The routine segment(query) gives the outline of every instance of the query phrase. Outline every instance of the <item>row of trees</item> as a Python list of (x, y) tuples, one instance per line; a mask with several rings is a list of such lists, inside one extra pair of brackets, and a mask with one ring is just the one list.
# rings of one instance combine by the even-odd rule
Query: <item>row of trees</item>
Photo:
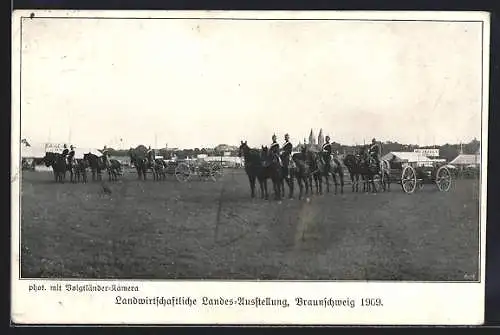
[[(456, 144), (447, 144), (436, 146), (420, 146), (416, 144), (402, 144), (397, 142), (387, 141), (382, 144), (382, 154), (397, 151), (412, 151), (419, 148), (431, 148), (440, 149), (440, 157), (449, 161), (453, 159), (462, 152), (465, 154), (473, 154), (477, 152), (480, 147), (480, 142), (476, 139), (474, 139), (468, 143)], [(168, 149), (164, 148), (162, 149), (156, 150), (156, 154), (162, 156), (166, 159), (170, 159), (175, 154), (178, 158), (191, 157), (195, 157), (199, 154), (205, 154), (211, 156), (221, 156), (225, 153), (211, 148), (177, 149)], [(339, 143), (333, 142), (332, 147), (334, 152), (338, 151), (339, 153), (350, 152), (354, 150), (356, 146), (343, 145)], [(129, 150), (117, 150), (112, 148), (108, 148), (111, 156), (128, 156)], [(147, 151), (147, 147), (143, 145), (140, 145), (133, 150)], [(235, 156), (238, 154), (237, 151), (230, 151), (231, 155)]]

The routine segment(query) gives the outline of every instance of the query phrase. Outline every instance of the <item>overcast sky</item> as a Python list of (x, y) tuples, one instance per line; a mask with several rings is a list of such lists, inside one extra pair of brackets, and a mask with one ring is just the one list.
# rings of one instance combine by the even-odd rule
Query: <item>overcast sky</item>
[(333, 141), (349, 144), (368, 142), (373, 138), (425, 145), (480, 139), (481, 81), (481, 23), (312, 21), (121, 20), (111, 19), (36, 19), (24, 21), (22, 31), (22, 136), (34, 142), (68, 142), (71, 128), (71, 144), (82, 147), (119, 146), (115, 143), (122, 137), (125, 148), (142, 144), (155, 146), (155, 135), (158, 147), (210, 147), (221, 143), (236, 144), (243, 139), (253, 146), (269, 143), (274, 132), (282, 143), (282, 136), (288, 131), (294, 144), (308, 136), (310, 128), (322, 129)]

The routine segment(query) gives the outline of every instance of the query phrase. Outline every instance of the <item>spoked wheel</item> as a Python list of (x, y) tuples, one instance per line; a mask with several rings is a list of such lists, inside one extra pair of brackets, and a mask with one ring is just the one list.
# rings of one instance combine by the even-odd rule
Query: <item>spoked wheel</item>
[(438, 188), (441, 192), (448, 192), (451, 186), (451, 180), (452, 180), (450, 171), (449, 170), (446, 166), (442, 166), (437, 170), (436, 175), (435, 182)]
[(404, 192), (408, 194), (412, 193), (415, 191), (417, 184), (416, 172), (414, 168), (411, 166), (407, 166), (402, 170), (401, 185), (402, 187)]
[(190, 178), (191, 174), (189, 166), (185, 163), (179, 163), (175, 169), (175, 173), (176, 179), (180, 182), (187, 182)]

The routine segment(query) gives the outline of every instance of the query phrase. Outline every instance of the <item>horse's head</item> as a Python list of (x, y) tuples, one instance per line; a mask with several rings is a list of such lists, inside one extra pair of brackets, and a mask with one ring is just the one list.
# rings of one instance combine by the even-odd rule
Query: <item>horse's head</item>
[(98, 157), (93, 154), (89, 152), (90, 153), (85, 153), (83, 156), (83, 160), (89, 163), (90, 164)]
[(354, 167), (356, 165), (357, 161), (357, 159), (355, 155), (353, 154), (347, 154), (344, 158), (343, 160), (344, 164), (348, 167)]
[(46, 152), (44, 157), (43, 160), (46, 166), (48, 167), (54, 164), (56, 160), (55, 153), (51, 152)]
[(267, 158), (269, 155), (269, 150), (267, 146), (262, 145), (261, 148), (261, 155), (263, 158)]
[(247, 143), (247, 141), (241, 141), (241, 143), (239, 147), (238, 156), (241, 157), (247, 155), (249, 153), (250, 149)]

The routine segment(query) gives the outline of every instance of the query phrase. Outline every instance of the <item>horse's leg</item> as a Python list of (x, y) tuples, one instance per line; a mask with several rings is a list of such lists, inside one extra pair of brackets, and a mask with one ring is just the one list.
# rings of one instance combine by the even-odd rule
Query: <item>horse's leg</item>
[(344, 192), (344, 171), (342, 170), (340, 170), (339, 173), (340, 186), (341, 190), (340, 193), (343, 194)]
[(337, 184), (337, 180), (335, 172), (332, 172), (332, 179), (335, 187), (334, 192), (335, 195), (337, 195), (338, 188)]
[(296, 176), (297, 183), (299, 188), (299, 197), (298, 195), (299, 200), (302, 199), (302, 177), (300, 176)]
[(294, 183), (294, 178), (291, 176), (289, 176), (287, 180), (287, 182), (289, 190), (289, 198), (292, 199), (293, 199)]
[(316, 191), (317, 194), (322, 194), (322, 187), (323, 179), (319, 170), (315, 177), (316, 181), (317, 190)]
[(251, 190), (251, 198), (254, 198), (255, 196), (255, 176), (252, 176), (248, 175), (249, 182)]
[(323, 173), (326, 185), (326, 193), (329, 193), (330, 192), (329, 175), (330, 171), (329, 173), (329, 168)]

